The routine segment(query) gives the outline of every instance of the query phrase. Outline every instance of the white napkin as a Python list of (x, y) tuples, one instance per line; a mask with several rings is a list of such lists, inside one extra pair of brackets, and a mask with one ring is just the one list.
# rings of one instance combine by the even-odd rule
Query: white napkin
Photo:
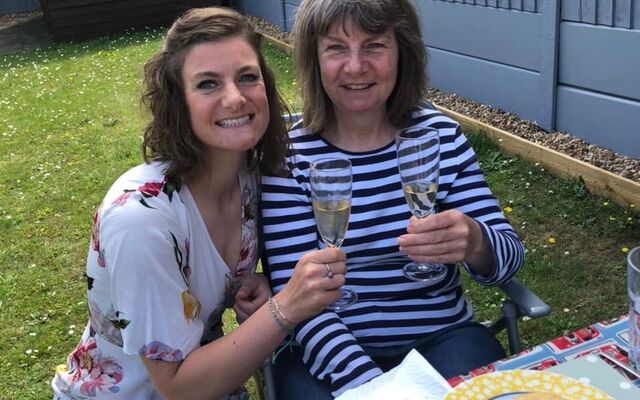
[(358, 387), (348, 390), (335, 399), (338, 400), (386, 400), (390, 399), (399, 400), (441, 400), (451, 388), (447, 381), (415, 350), (411, 350), (399, 365), (385, 373)]

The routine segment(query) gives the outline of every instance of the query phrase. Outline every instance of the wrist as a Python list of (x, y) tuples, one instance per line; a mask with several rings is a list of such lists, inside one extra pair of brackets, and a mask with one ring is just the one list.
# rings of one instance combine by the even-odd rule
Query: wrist
[(288, 333), (293, 329), (295, 325), (287, 316), (276, 298), (270, 296), (267, 301), (267, 305), (274, 321), (279, 327), (283, 332)]

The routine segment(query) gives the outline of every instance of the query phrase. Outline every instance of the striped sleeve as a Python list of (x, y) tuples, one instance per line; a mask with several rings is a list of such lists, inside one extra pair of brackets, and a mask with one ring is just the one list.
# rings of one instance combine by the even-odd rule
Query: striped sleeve
[[(453, 146), (449, 146), (455, 154), (442, 154), (443, 164), (442, 169), (448, 173), (441, 173), (448, 178), (446, 182), (441, 182), (448, 195), (439, 203), (439, 211), (451, 209), (456, 209), (466, 214), (478, 222), (491, 247), (494, 260), (493, 272), (488, 276), (482, 276), (473, 272), (469, 265), (465, 263), (465, 268), (476, 281), (484, 285), (497, 285), (507, 281), (516, 274), (523, 264), (524, 260), (524, 247), (517, 234), (503, 214), (497, 200), (490, 190), (478, 163), (476, 154), (458, 126), (455, 136), (451, 138)], [(456, 164), (447, 163), (447, 160), (457, 160)]]
[[(271, 284), (274, 292), (280, 292), (291, 276), (297, 261), (305, 252), (317, 249), (318, 240), (312, 206), (309, 200), (308, 181), (299, 174), (296, 180), (291, 173), (286, 177), (263, 177), (262, 192), (262, 212), (265, 246), (268, 251), (268, 261)], [(336, 397), (348, 389), (356, 387), (383, 373), (363, 350), (352, 333), (344, 324), (336, 313), (327, 309), (323, 313), (298, 325), (296, 329), (296, 342), (303, 348), (303, 360), (313, 377), (328, 384)]]

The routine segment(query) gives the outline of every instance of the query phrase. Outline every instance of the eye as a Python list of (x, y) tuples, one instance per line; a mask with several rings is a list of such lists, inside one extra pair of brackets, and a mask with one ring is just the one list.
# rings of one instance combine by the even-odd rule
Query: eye
[(371, 50), (377, 49), (381, 49), (386, 48), (386, 45), (384, 43), (380, 42), (370, 42), (372, 43), (368, 43), (366, 46), (367, 49), (373, 49)]
[(239, 82), (244, 83), (251, 83), (256, 81), (260, 79), (260, 77), (258, 74), (250, 73), (240, 75)]
[(197, 83), (196, 86), (197, 89), (212, 89), (217, 88), (218, 84), (215, 80), (211, 79), (206, 79), (208, 80), (203, 80)]
[(335, 52), (344, 50), (345, 47), (341, 44), (336, 43), (332, 43), (325, 46), (324, 51), (331, 51)]

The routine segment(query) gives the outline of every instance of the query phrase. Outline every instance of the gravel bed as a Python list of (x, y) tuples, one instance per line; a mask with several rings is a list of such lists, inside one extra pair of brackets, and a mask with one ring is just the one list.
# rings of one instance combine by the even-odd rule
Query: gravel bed
[[(590, 143), (570, 134), (555, 131), (547, 132), (531, 121), (523, 120), (512, 114), (484, 104), (468, 100), (456, 94), (447, 94), (439, 90), (431, 88), (428, 93), (429, 100), (439, 105), (518, 136), (551, 149), (564, 153), (572, 157), (634, 181), (640, 183), (640, 159), (623, 156), (603, 147)], [(286, 43), (291, 43), (288, 33), (282, 31), (272, 24), (260, 18), (249, 16), (249, 18), (259, 32), (268, 35)]]

